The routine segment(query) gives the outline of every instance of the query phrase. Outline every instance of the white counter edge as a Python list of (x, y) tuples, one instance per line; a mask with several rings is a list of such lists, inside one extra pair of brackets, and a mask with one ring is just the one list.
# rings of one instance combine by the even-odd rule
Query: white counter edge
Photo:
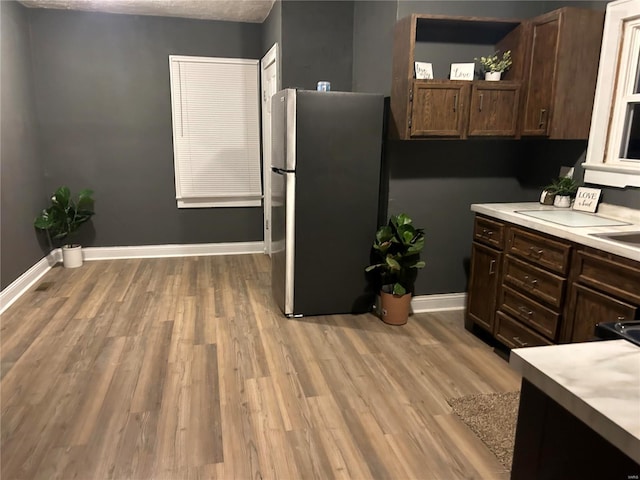
[(515, 212), (521, 210), (553, 210), (555, 207), (545, 206), (538, 203), (532, 202), (530, 203), (507, 203), (485, 204), (471, 204), (471, 210), (477, 213), (555, 236), (567, 240), (636, 261), (640, 261), (640, 249), (598, 237), (589, 234), (593, 233), (640, 231), (640, 226), (633, 224), (624, 226), (576, 227), (570, 227), (538, 219)]
[[(519, 355), (520, 351), (526, 352), (527, 348), (511, 350), (509, 363), (512, 368), (519, 373), (527, 380), (576, 417), (633, 460), (640, 464), (640, 439), (613, 421), (602, 412), (596, 409), (572, 392), (557, 382), (531, 363)], [(610, 342), (620, 342), (625, 345), (627, 340), (610, 340)], [(542, 347), (529, 347), (533, 348), (544, 348)]]

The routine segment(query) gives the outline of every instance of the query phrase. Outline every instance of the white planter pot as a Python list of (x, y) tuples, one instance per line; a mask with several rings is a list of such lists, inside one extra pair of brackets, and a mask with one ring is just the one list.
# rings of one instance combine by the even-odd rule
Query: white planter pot
[(503, 72), (486, 72), (485, 75), (485, 80), (490, 81), (499, 81), (501, 78), (501, 73)]
[(563, 208), (567, 208), (571, 206), (571, 197), (569, 196), (562, 196), (556, 195), (554, 199), (554, 206)]
[(77, 268), (82, 266), (83, 262), (82, 247), (79, 245), (66, 245), (62, 247), (63, 262), (64, 268)]

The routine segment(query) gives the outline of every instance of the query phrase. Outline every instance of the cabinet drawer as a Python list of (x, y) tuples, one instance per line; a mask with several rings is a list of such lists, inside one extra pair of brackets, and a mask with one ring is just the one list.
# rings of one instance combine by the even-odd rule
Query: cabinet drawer
[(532, 346), (551, 345), (551, 342), (523, 325), (502, 312), (498, 311), (496, 314), (496, 338), (510, 348), (518, 348)]
[(484, 217), (476, 216), (474, 227), (474, 240), (492, 246), (501, 250), (504, 248), (505, 228), (504, 224)]
[(570, 244), (550, 239), (544, 236), (523, 230), (515, 227), (510, 227), (508, 235), (508, 253), (518, 256), (525, 259), (530, 262), (560, 274), (566, 274), (569, 268), (571, 247)]
[(576, 258), (574, 262), (575, 281), (589, 286), (640, 306), (640, 264), (631, 260), (603, 256), (580, 249), (576, 254)]
[(544, 335), (550, 339), (555, 341), (560, 315), (512, 289), (504, 285), (501, 290), (499, 308), (525, 324), (534, 330)]
[(553, 307), (558, 308), (562, 306), (564, 290), (566, 280), (563, 278), (522, 261), (510, 255), (506, 255), (503, 270), (503, 283), (514, 287), (531, 298), (539, 300)]

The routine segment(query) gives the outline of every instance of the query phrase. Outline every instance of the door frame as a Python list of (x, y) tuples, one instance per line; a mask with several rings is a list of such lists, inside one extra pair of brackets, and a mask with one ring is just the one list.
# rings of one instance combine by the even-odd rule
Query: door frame
[(281, 89), (280, 83), (279, 62), (278, 44), (276, 41), (260, 61), (261, 87), (262, 125), (263, 191), (263, 206), (264, 210), (263, 221), (264, 252), (270, 256), (272, 251), (271, 242), (271, 178), (270, 174), (271, 168), (271, 140), (264, 134), (267, 124), (270, 128), (271, 117), (270, 110), (267, 106), (271, 98), (267, 98), (265, 75), (266, 70), (273, 64), (275, 64), (276, 74), (275, 80), (276, 86), (276, 92)]

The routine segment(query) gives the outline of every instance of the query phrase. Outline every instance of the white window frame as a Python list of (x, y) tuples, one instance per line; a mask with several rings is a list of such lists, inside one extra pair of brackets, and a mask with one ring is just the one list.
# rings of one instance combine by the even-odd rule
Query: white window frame
[(584, 182), (588, 183), (618, 187), (640, 187), (640, 161), (636, 160), (620, 158), (622, 142), (626, 141), (627, 111), (629, 103), (640, 103), (640, 94), (632, 94), (637, 76), (638, 62), (638, 55), (640, 51), (640, 0), (619, 0), (608, 4), (605, 19), (597, 83), (586, 160), (582, 165), (585, 170)]
[[(260, 207), (262, 203), (260, 142), (260, 109), (259, 60), (247, 59), (169, 55), (175, 178), (177, 208), (240, 207)], [(211, 73), (211, 85), (226, 79), (226, 84), (217, 90), (232, 93), (219, 102), (216, 96), (212, 102), (208, 91), (209, 79), (205, 80), (207, 87), (203, 89), (203, 82), (192, 84), (192, 91), (200, 92), (200, 98), (211, 102), (211, 109), (202, 114), (200, 103), (187, 104), (194, 94), (189, 95), (184, 65), (200, 63), (214, 64), (221, 67), (226, 65), (237, 67), (230, 72), (220, 71), (221, 78), (216, 78), (216, 73)], [(245, 185), (239, 185), (224, 179), (224, 173), (243, 171)], [(190, 171), (194, 165), (203, 172), (211, 185), (198, 181), (199, 177)], [(230, 146), (241, 150), (242, 156), (225, 156), (222, 152)], [(202, 155), (202, 150), (214, 152), (210, 157)], [(241, 126), (235, 129), (228, 127), (235, 122)], [(255, 88), (253, 88), (252, 72), (255, 72)], [(220, 130), (211, 130), (216, 125), (222, 125)], [(189, 117), (190, 110), (198, 120)], [(237, 77), (239, 82), (233, 83)]]

